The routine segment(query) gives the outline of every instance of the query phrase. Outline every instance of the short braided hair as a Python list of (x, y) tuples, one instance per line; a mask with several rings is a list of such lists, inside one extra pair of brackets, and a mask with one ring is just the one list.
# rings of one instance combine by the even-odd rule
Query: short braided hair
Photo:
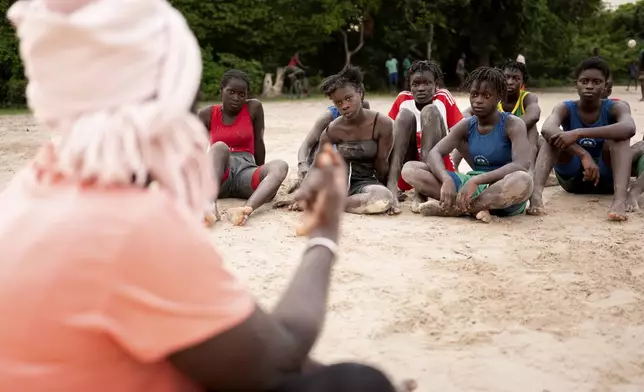
[(442, 85), (444, 77), (439, 65), (435, 62), (431, 60), (414, 61), (407, 71), (407, 86), (411, 85), (411, 76), (416, 73), (427, 71), (431, 73), (434, 77), (436, 85)]
[(525, 64), (521, 62), (517, 62), (516, 60), (510, 60), (505, 63), (500, 67), (501, 71), (508, 70), (514, 71), (515, 70), (521, 72), (521, 73), (523, 77), (524, 84), (526, 84), (529, 78), (527, 68)]
[(237, 79), (241, 80), (246, 83), (249, 96), (251, 91), (251, 85), (249, 76), (244, 72), (240, 70), (236, 69), (231, 69), (226, 71), (221, 78), (220, 83), (220, 89), (225, 88), (228, 83), (229, 83), (231, 79)]
[(471, 89), (474, 84), (485, 82), (489, 83), (494, 90), (498, 93), (500, 97), (505, 97), (507, 90), (507, 81), (505, 76), (500, 69), (491, 67), (479, 67), (472, 72), (465, 81), (464, 86), (468, 91)]

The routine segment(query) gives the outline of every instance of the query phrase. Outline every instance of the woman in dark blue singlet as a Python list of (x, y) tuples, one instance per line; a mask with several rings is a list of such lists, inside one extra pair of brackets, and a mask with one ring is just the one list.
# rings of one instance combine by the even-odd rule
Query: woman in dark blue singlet
[[(430, 151), (428, 164), (421, 162), (408, 162), (404, 167), (402, 173), (403, 179), (415, 188), (427, 201), (413, 206), (411, 211), (431, 216), (458, 216), (470, 213), (485, 222), (490, 222), (490, 214), (502, 216), (511, 216), (520, 214), (525, 210), (527, 201), (532, 191), (532, 178), (527, 172), (530, 164), (531, 147), (527, 137), (526, 125), (521, 119), (511, 114), (498, 111), (498, 104), (505, 95), (507, 87), (506, 77), (501, 70), (487, 67), (480, 67), (470, 74), (465, 85), (469, 93), (473, 116), (462, 120), (452, 128), (451, 132)], [(456, 147), (474, 170), (466, 174), (457, 173), (446, 170), (442, 157), (450, 153)]]
[(545, 180), (553, 167), (559, 183), (567, 192), (579, 194), (614, 194), (614, 199), (608, 213), (609, 220), (627, 220), (627, 189), (631, 171), (632, 155), (630, 147), (630, 138), (635, 135), (635, 125), (628, 106), (622, 102), (603, 98), (606, 91), (606, 84), (611, 75), (609, 65), (600, 57), (592, 57), (582, 62), (576, 69), (576, 87), (580, 99), (561, 102), (555, 108), (544, 124), (542, 130), (542, 135), (548, 143), (544, 143), (539, 152), (534, 177), (534, 191), (531, 197), (528, 213), (532, 215), (540, 215), (545, 213), (542, 196)]

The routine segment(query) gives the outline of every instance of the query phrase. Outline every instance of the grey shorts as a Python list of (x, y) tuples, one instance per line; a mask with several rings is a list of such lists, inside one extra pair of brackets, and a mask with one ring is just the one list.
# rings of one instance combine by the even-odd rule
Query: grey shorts
[(254, 157), (250, 152), (236, 152), (230, 154), (228, 170), (225, 172), (218, 196), (219, 199), (232, 198), (248, 199), (253, 193), (261, 181), (260, 174), (260, 167), (256, 165)]

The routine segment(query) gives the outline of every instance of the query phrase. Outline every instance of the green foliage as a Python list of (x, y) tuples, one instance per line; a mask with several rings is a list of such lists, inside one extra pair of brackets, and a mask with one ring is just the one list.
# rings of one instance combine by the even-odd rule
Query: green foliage
[[(644, 47), (644, 0), (612, 10), (603, 8), (602, 0), (403, 0), (392, 2), (377, 0), (169, 0), (183, 14), (200, 42), (204, 65), (202, 94), (206, 99), (216, 99), (219, 93), (219, 82), (223, 73), (230, 68), (238, 68), (248, 73), (255, 93), (261, 93), (263, 75), (285, 65), (293, 54), (299, 51), (309, 74), (312, 90), (322, 77), (339, 71), (344, 65), (345, 55), (341, 31), (348, 31), (350, 26), (364, 22), (365, 46), (352, 57), (352, 63), (363, 68), (367, 88), (373, 91), (386, 86), (385, 61), (388, 53), (392, 53), (400, 60), (409, 53), (413, 58), (422, 59), (431, 51), (431, 57), (441, 64), (448, 82), (455, 77), (453, 70), (461, 53), (467, 53), (467, 66), (470, 70), (481, 64), (498, 64), (521, 53), (526, 57), (533, 86), (569, 84), (573, 68), (583, 59), (591, 55), (593, 48), (599, 48), (601, 56), (610, 62), (616, 81), (626, 79), (628, 65)], [(4, 18), (0, 23), (0, 106), (24, 105), (26, 84), (14, 30)], [(0, 0), (0, 11), (6, 13), (12, 0)], [(638, 41), (637, 49), (629, 49), (625, 43), (632, 38)], [(349, 34), (349, 47), (355, 47), (358, 34)]]

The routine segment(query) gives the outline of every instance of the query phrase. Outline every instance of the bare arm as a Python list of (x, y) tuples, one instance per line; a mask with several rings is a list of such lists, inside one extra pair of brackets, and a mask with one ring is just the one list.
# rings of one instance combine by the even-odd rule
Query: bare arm
[(525, 112), (521, 118), (525, 124), (527, 129), (531, 128), (537, 124), (540, 118), (541, 112), (538, 101), (538, 98), (536, 94), (530, 93), (524, 99), (524, 104)]
[[(563, 103), (558, 103), (555, 107), (550, 115), (546, 120), (542, 128), (541, 134), (548, 143), (550, 143), (553, 136), (564, 131), (560, 128), (564, 121), (568, 119), (569, 113), (568, 107)], [(581, 158), (589, 154), (584, 148), (575, 143), (567, 147), (564, 151)]]
[(451, 153), (452, 151), (460, 146), (461, 142), (467, 140), (469, 120), (468, 118), (464, 118), (455, 125), (451, 129), (447, 136), (440, 140), (429, 153), (428, 163), (431, 171), (442, 182), (449, 181), (451, 178), (445, 167), (443, 157)]
[(183, 373), (209, 390), (271, 390), (281, 383), (287, 377), (301, 372), (304, 366), (312, 366), (308, 354), (317, 339), (324, 321), (332, 263), (331, 253), (326, 249), (318, 246), (306, 252), (291, 283), (270, 316), (257, 306), (250, 317), (238, 325), (193, 347), (181, 351), (170, 356), (170, 361)]
[(211, 118), (212, 116), (212, 107), (210, 106), (203, 109), (202, 109), (198, 112), (198, 116), (201, 121), (205, 127), (208, 136), (210, 141)]
[(332, 115), (327, 109), (315, 122), (313, 126), (306, 136), (303, 142), (298, 151), (298, 165), (306, 162), (311, 150), (320, 139), (320, 137), (324, 130), (328, 127), (332, 120)]
[(518, 171), (527, 171), (530, 165), (531, 147), (527, 137), (527, 131), (525, 123), (519, 118), (512, 115), (506, 119), (506, 133), (512, 144), (512, 162), (492, 171), (478, 175), (473, 178), (477, 185), (490, 184), (494, 183), (502, 179), (509, 174)]
[(387, 176), (389, 169), (389, 157), (393, 147), (393, 128), (394, 122), (389, 117), (383, 116), (378, 116), (378, 124), (376, 124), (376, 134), (378, 146), (378, 149), (375, 161), (375, 165), (376, 175), (379, 181), (384, 184), (387, 184)]
[(636, 134), (636, 127), (630, 112), (630, 108), (622, 102), (618, 101), (613, 104), (611, 114), (616, 119), (616, 123), (605, 126), (590, 128), (580, 128), (573, 131), (580, 138), (602, 138), (610, 140), (618, 140), (618, 141), (631, 139)]
[(265, 126), (263, 106), (259, 100), (251, 99), (248, 103), (254, 130), (254, 153), (256, 164), (260, 166), (265, 164), (265, 155), (266, 153), (264, 139), (264, 132)]

